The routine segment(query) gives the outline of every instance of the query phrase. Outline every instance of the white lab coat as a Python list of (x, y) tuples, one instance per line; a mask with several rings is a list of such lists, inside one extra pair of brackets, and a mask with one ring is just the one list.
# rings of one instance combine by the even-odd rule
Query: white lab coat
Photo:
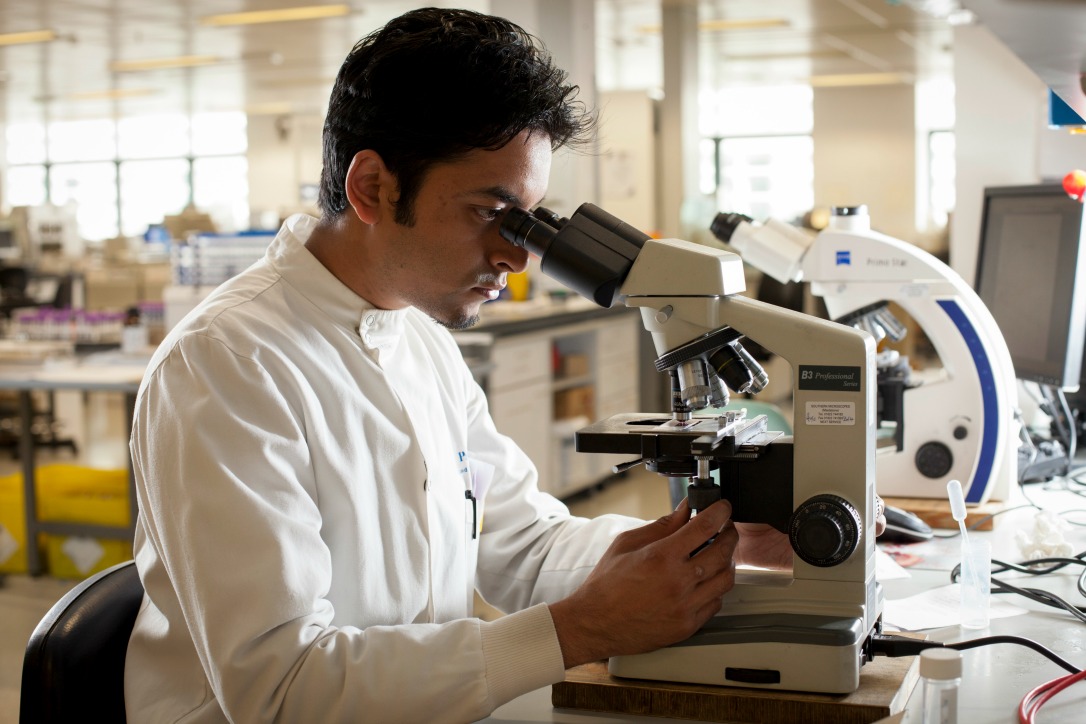
[[(613, 515), (591, 521), (571, 517), (563, 504), (537, 490), (535, 468), (516, 445), (494, 429), (483, 393), (474, 382), (450, 333), (416, 310), (378, 311), (344, 286), (303, 247), (316, 221), (300, 214), (289, 219), (261, 261), (220, 288), (172, 331), (153, 357), (137, 399), (131, 445), (140, 511), (135, 540), (135, 559), (147, 592), (128, 649), (125, 690), (129, 722), (426, 722), (475, 720), (522, 693), (563, 679), (562, 655), (545, 601), (557, 600), (581, 582), (616, 533), (639, 522)], [(489, 623), (471, 617), (474, 587), (493, 605), (514, 613)], [(480, 498), (474, 513), (466, 489)]]

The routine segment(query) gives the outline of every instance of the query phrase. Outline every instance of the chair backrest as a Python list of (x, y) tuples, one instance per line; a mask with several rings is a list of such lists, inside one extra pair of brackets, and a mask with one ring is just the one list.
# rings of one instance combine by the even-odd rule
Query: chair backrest
[(102, 722), (125, 722), (124, 693), (124, 668), (128, 642), (144, 593), (134, 562), (130, 561), (109, 568), (83, 581), (56, 603), (33, 630), (24, 655), (20, 701), (20, 724), (48, 724), (52, 722), (92, 720)]

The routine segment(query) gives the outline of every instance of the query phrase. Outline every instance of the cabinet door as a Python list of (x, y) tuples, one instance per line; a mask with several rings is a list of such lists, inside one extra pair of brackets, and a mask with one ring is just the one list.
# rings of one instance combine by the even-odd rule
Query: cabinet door
[(551, 417), (549, 380), (537, 381), (533, 383), (492, 391), (489, 397), (490, 411), (499, 432), (512, 438), (535, 464), (539, 472), (539, 488), (547, 492), (557, 493), (551, 477)]
[(601, 418), (624, 412), (639, 411), (639, 357), (638, 346), (639, 318), (629, 314), (599, 329), (597, 337), (597, 377), (596, 382), (598, 413)]
[(552, 414), (551, 405), (551, 349), (549, 336), (532, 334), (497, 340), (491, 352), (491, 360), (494, 365), (489, 381), (488, 400), (490, 411), (499, 432), (513, 439), (535, 464), (539, 472), (540, 488), (550, 492), (551, 443), (550, 428)]

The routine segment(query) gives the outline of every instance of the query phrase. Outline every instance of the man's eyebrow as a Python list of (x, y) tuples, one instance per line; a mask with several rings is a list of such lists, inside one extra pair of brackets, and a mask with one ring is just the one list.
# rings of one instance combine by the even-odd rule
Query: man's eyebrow
[(490, 196), (498, 200), (516, 206), (523, 208), (524, 204), (520, 197), (503, 186), (493, 186), (475, 190), (469, 193)]

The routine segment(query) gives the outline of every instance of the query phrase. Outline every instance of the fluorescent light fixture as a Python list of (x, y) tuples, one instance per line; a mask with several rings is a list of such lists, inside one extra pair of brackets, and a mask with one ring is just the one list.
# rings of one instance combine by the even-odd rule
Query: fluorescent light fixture
[(50, 42), (57, 40), (59, 35), (53, 30), (47, 29), (33, 31), (17, 32), (0, 34), (0, 46)]
[[(771, 18), (724, 19), (708, 20), (699, 21), (697, 25), (699, 31), (718, 32), (789, 27), (792, 23), (786, 18)], [(661, 32), (661, 26), (657, 24), (642, 25), (637, 28), (639, 32), (647, 34), (653, 33), (657, 34)]]
[(125, 72), (181, 68), (207, 65), (221, 62), (221, 58), (217, 56), (207, 55), (190, 55), (184, 56), (118, 61), (110, 62), (110, 70), (114, 72)]
[(78, 92), (69, 94), (65, 97), (70, 100), (113, 100), (125, 98), (146, 96), (159, 92), (153, 88), (130, 88), (128, 89), (113, 89), (94, 91)]
[(866, 73), (812, 76), (809, 80), (809, 84), (813, 87), (837, 87), (860, 86), (903, 84), (914, 83), (914, 78), (909, 74), (888, 72), (890, 73)]
[(252, 104), (245, 106), (244, 111), (247, 115), (286, 115), (292, 113), (294, 109), (292, 104), (283, 102), (273, 102), (271, 103), (262, 103)]
[(308, 20), (345, 16), (349, 14), (351, 10), (350, 6), (343, 4), (335, 5), (320, 5), (257, 11), (222, 14), (201, 17), (201, 24), (211, 26), (222, 26), (245, 25), (276, 22)]
[(790, 21), (785, 18), (750, 18), (746, 19), (727, 19), (707, 20), (698, 22), (698, 29), (706, 31), (722, 31), (745, 30), (786, 27), (790, 26)]

